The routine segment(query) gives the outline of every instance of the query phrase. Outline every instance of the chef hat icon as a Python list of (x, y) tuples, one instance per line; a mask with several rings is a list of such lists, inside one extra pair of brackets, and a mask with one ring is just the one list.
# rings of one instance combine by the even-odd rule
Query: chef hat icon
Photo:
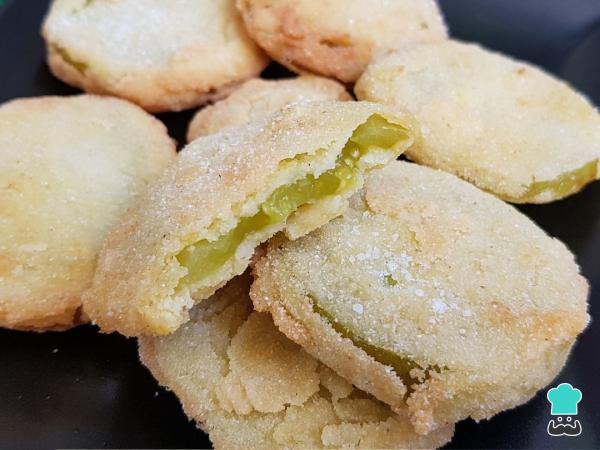
[(551, 415), (576, 415), (578, 412), (578, 404), (582, 398), (582, 392), (568, 383), (560, 383), (557, 387), (550, 389), (547, 393), (547, 398), (551, 405)]

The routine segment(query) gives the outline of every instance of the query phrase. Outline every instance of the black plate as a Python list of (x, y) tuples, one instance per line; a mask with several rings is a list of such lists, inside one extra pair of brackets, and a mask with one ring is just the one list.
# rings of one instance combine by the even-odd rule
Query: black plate
[[(90, 325), (64, 333), (34, 334), (0, 330), (0, 446), (7, 448), (79, 447), (209, 447), (211, 442), (187, 420), (174, 396), (160, 388), (137, 360), (135, 341), (116, 335), (100, 335)], [(441, 0), (452, 34), (461, 39), (478, 41), (490, 47), (538, 64), (566, 79), (600, 105), (600, 0)], [(458, 425), (456, 435), (449, 448), (600, 448), (600, 386), (597, 381), (600, 370), (600, 327), (593, 323), (579, 341), (566, 367), (555, 383), (568, 382), (582, 390), (584, 396), (578, 411), (584, 432), (578, 437), (550, 437), (546, 431), (550, 410), (543, 391), (526, 405), (478, 424), (468, 420)], [(0, 102), (19, 97), (77, 92), (52, 78), (44, 63), (44, 49), (38, 30), (47, 6), (46, 0), (0, 2), (0, 70)], [(600, 316), (600, 184), (596, 183), (579, 195), (551, 205), (520, 208), (552, 235), (564, 240), (576, 254), (585, 274), (592, 284), (591, 315)], [(191, 112), (162, 115), (173, 136), (182, 141)], [(279, 73), (277, 66), (269, 68), (269, 74)]]

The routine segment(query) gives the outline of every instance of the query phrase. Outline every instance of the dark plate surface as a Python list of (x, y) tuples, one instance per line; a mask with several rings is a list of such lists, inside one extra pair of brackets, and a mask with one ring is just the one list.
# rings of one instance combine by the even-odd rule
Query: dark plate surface
[[(116, 335), (100, 335), (90, 325), (63, 333), (34, 334), (0, 330), (0, 448), (86, 447), (210, 447), (209, 439), (185, 418), (175, 396), (161, 389), (137, 360), (135, 341)], [(600, 0), (440, 0), (452, 32), (459, 39), (478, 41), (490, 47), (538, 64), (566, 79), (600, 105)], [(579, 341), (566, 367), (554, 384), (568, 382), (582, 390), (584, 396), (578, 411), (584, 432), (578, 437), (550, 437), (546, 430), (551, 411), (543, 390), (528, 404), (481, 423), (466, 421), (458, 425), (456, 435), (449, 448), (600, 448), (600, 442), (600, 326), (593, 323)], [(48, 3), (42, 0), (0, 0), (0, 48), (0, 102), (19, 97), (55, 94), (69, 94), (77, 92), (52, 78), (44, 63), (44, 49), (38, 30)], [(600, 183), (596, 183), (577, 196), (551, 205), (520, 208), (549, 233), (565, 241), (575, 254), (592, 286), (590, 305), (592, 317), (600, 317)], [(162, 115), (173, 136), (182, 141), (191, 112)], [(278, 67), (270, 67), (269, 74), (280, 73)]]

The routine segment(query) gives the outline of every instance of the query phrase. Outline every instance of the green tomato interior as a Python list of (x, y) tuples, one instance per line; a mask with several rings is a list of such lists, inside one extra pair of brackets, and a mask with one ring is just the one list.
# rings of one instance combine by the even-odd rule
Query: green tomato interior
[(213, 274), (233, 256), (240, 245), (250, 234), (263, 230), (272, 225), (285, 222), (300, 206), (313, 203), (327, 197), (344, 193), (356, 186), (359, 172), (358, 163), (362, 157), (371, 151), (377, 150), (394, 151), (398, 143), (410, 138), (405, 127), (392, 123), (379, 114), (374, 114), (354, 131), (337, 160), (334, 168), (316, 177), (310, 174), (294, 183), (280, 187), (273, 192), (265, 202), (261, 204), (258, 212), (252, 216), (242, 218), (234, 229), (214, 241), (202, 240), (186, 247), (176, 257), (179, 263), (188, 270), (188, 274), (180, 281), (180, 286), (194, 284)]
[(314, 297), (308, 296), (311, 298), (313, 311), (318, 314), (339, 334), (343, 337), (352, 341), (355, 346), (361, 349), (378, 362), (392, 368), (396, 374), (403, 382), (407, 389), (408, 394), (413, 391), (413, 385), (417, 384), (423, 381), (410, 374), (413, 369), (423, 369), (426, 379), (429, 375), (430, 370), (441, 372), (437, 366), (427, 367), (424, 368), (411, 359), (406, 357), (401, 356), (388, 349), (371, 344), (364, 338), (347, 326), (343, 324), (328, 311), (320, 306)]
[(56, 44), (51, 44), (52, 48), (58, 53), (65, 63), (72, 67), (78, 72), (83, 75), (89, 67), (87, 63), (77, 60), (71, 56), (65, 48), (60, 46)]
[(526, 193), (521, 197), (514, 199), (508, 199), (509, 201), (524, 202), (528, 202), (534, 200), (540, 195), (549, 191), (554, 199), (561, 199), (578, 192), (589, 183), (593, 181), (597, 178), (597, 174), (598, 160), (593, 160), (580, 168), (567, 172), (552, 180), (548, 181), (535, 182), (530, 185)]

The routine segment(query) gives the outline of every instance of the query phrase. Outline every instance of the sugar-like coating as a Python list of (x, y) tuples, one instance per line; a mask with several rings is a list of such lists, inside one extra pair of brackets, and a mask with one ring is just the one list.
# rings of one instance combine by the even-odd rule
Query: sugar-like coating
[(477, 45), (451, 41), (440, 43), (406, 47), (379, 59), (370, 65), (355, 87), (357, 98), (405, 107), (411, 111), (423, 127), (423, 140), (406, 153), (414, 161), (453, 173), (506, 200), (518, 203), (546, 203), (575, 193), (600, 176), (600, 114), (588, 100), (565, 83), (531, 65), (482, 48)]
[(233, 0), (126, 0), (112, 1), (80, 0), (54, 0), (42, 29), (48, 52), (48, 62), (53, 73), (62, 80), (89, 92), (119, 96), (134, 102), (151, 111), (177, 111), (203, 104), (210, 100), (224, 96), (235, 85), (258, 74), (266, 66), (268, 59), (247, 34)]
[(199, 137), (218, 132), (227, 127), (236, 126), (263, 118), (290, 104), (305, 101), (313, 101), (336, 100), (344, 101), (352, 99), (344, 86), (333, 80), (315, 76), (306, 75), (291, 79), (266, 80), (260, 79), (253, 79), (246, 82), (238, 88), (225, 99), (202, 109), (193, 117), (188, 129), (187, 138), (189, 142)]
[[(179, 153), (177, 162), (169, 167), (107, 239), (102, 252), (93, 285), (84, 298), (86, 312), (105, 332), (118, 331), (126, 335), (165, 334), (172, 332), (188, 320), (187, 311), (197, 302), (210, 296), (230, 279), (244, 272), (256, 247), (282, 229), (293, 238), (304, 235), (340, 214), (347, 205), (347, 199), (362, 186), (362, 173), (385, 164), (399, 155), (418, 138), (418, 127), (410, 116), (401, 111), (366, 102), (331, 102), (297, 103), (261, 120), (195, 140)], [(190, 272), (176, 257), (185, 249), (201, 241), (212, 243), (234, 230), (241, 219), (255, 216), (260, 207), (275, 190), (312, 175), (317, 176), (335, 167), (336, 161), (355, 129), (374, 115), (380, 115), (406, 131), (387, 151), (374, 150), (361, 160), (355, 184), (345, 191), (302, 206), (286, 220), (276, 222), (246, 235), (230, 257), (213, 272), (200, 280), (179, 284)]]
[(81, 312), (81, 293), (90, 286), (102, 241), (111, 226), (126, 210), (161, 170), (175, 159), (175, 146), (163, 124), (138, 107), (122, 100), (86, 95), (71, 97), (45, 97), (14, 100), (0, 107), (0, 326), (32, 330), (62, 329), (87, 320)]
[(338, 79), (344, 82), (353, 82), (358, 79), (372, 58), (379, 53), (389, 51), (408, 44), (439, 41), (447, 38), (447, 29), (435, 0), (237, 0), (237, 5), (242, 14), (249, 33), (270, 56), (290, 69), (299, 73), (313, 73)]
[(385, 405), (355, 388), (303, 351), (301, 347), (286, 338), (274, 325), (270, 316), (252, 311), (248, 291), (251, 277), (243, 276), (233, 280), (211, 298), (194, 308), (191, 320), (172, 335), (163, 337), (144, 337), (139, 339), (140, 358), (162, 385), (173, 391), (179, 398), (187, 415), (209, 434), (215, 448), (239, 449), (260, 448), (434, 448), (444, 445), (452, 436), (454, 426), (447, 426), (427, 436), (417, 435), (405, 414), (395, 414)]
[(423, 433), (470, 416), (478, 421), (525, 402), (559, 373), (575, 341), (588, 322), (586, 298), (589, 288), (570, 252), (560, 241), (549, 237), (531, 221), (508, 204), (449, 174), (397, 160), (369, 175), (362, 192), (351, 199), (351, 206), (342, 216), (297, 241), (273, 240), (254, 266), (255, 280), (250, 294), (258, 311), (270, 311), (280, 330), (353, 384), (396, 408), (408, 407), (417, 430)]

